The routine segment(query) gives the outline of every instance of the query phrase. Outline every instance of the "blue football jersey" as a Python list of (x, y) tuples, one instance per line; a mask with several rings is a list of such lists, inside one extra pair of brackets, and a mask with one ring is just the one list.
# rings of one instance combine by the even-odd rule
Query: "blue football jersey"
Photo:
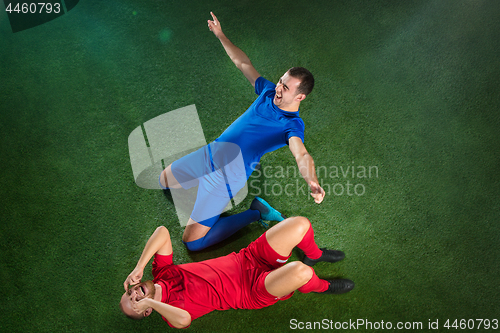
[(229, 142), (237, 144), (240, 148), (243, 156), (247, 178), (250, 176), (256, 164), (261, 158), (265, 154), (287, 145), (289, 138), (297, 136), (304, 142), (304, 123), (299, 115), (299, 111), (295, 112), (284, 111), (278, 108), (273, 102), (275, 94), (275, 84), (259, 76), (255, 83), (255, 91), (259, 96), (246, 111), (225, 130), (215, 141), (220, 142)]

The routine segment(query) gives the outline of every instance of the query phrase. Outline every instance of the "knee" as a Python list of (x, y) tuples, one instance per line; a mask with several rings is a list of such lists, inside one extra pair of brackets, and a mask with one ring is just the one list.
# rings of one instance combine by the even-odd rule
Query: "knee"
[(312, 277), (313, 276), (313, 272), (312, 268), (299, 261), (295, 261), (291, 263), (288, 265), (293, 265), (293, 268), (294, 276), (299, 284), (304, 284), (308, 282)]
[(166, 170), (168, 169), (164, 169), (160, 175), (160, 180), (159, 178), (160, 185), (161, 185), (163, 189), (168, 189), (167, 173)]
[(169, 236), (170, 236), (168, 229), (164, 226), (160, 226), (156, 228), (156, 232), (161, 233), (163, 233)]
[(308, 231), (311, 226), (311, 222), (305, 217), (299, 216), (298, 217), (294, 217), (294, 223), (298, 234), (302, 234), (303, 235)]
[(183, 233), (182, 240), (188, 249), (192, 251), (198, 251), (208, 246), (206, 243), (207, 238), (206, 237), (211, 228), (203, 225), (194, 221), (190, 218)]

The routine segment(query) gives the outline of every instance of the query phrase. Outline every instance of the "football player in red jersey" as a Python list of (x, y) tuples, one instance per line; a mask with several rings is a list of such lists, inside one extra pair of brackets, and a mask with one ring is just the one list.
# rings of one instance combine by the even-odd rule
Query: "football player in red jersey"
[[(330, 294), (341, 294), (354, 289), (354, 283), (347, 279), (326, 280), (318, 278), (311, 266), (321, 261), (336, 262), (343, 259), (345, 255), (342, 251), (319, 249), (314, 240), (314, 233), (310, 221), (304, 217), (291, 217), (275, 225), (248, 246), (237, 253), (234, 252), (226, 256), (199, 262), (175, 265), (172, 259), (173, 252), (169, 232), (165, 227), (158, 227), (148, 241), (136, 266), (124, 282), (125, 291), (120, 302), (120, 308), (129, 318), (140, 319), (150, 315), (155, 309), (171, 327), (184, 328), (189, 326), (193, 320), (214, 310), (241, 309), (257, 309), (273, 305), (278, 301), (290, 298), (296, 289), (304, 293), (312, 292)], [(145, 266), (153, 256), (153, 281), (141, 282)], [(286, 263), (294, 247), (301, 249), (305, 255), (303, 262), (297, 261)]]

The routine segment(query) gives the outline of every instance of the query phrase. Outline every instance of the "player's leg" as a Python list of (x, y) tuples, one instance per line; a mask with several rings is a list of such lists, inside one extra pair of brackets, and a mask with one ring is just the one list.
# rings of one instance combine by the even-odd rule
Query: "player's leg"
[(160, 185), (163, 189), (167, 189), (171, 188), (175, 189), (179, 189), (182, 187), (181, 186), (175, 177), (172, 172), (172, 164), (171, 164), (165, 168), (160, 175), (159, 180)]
[(348, 292), (354, 288), (354, 284), (351, 280), (345, 279), (325, 280), (318, 277), (315, 272), (314, 269), (297, 260), (270, 272), (266, 277), (264, 282), (266, 290), (272, 295), (278, 297), (282, 297), (288, 295), (293, 291), (297, 290), (303, 293), (308, 293), (312, 292), (330, 294), (342, 294)]
[[(312, 277), (314, 272), (311, 268), (298, 261), (294, 261), (274, 270), (267, 275), (265, 279), (265, 288), (270, 294), (276, 297), (282, 297), (288, 295), (306, 284)], [(325, 281), (326, 285), (324, 289), (326, 290), (327, 286), (327, 282)]]
[[(221, 175), (217, 173), (213, 173), (208, 177), (200, 179), (196, 202), (190, 219), (187, 225), (183, 236), (183, 240), (187, 248), (192, 251), (198, 251), (215, 244), (229, 237), (244, 227), (262, 218), (264, 211), (268, 213), (275, 210), (262, 200), (258, 201), (259, 205), (256, 205), (257, 199), (253, 201), (249, 209), (236, 215), (224, 216), (219, 216), (230, 201), (230, 197), (228, 194), (226, 183), (222, 177), (216, 178)], [(271, 218), (267, 213), (266, 217)]]
[(199, 251), (217, 243), (229, 237), (244, 227), (260, 218), (260, 214), (258, 211), (250, 209), (239, 214), (221, 217), (217, 216), (197, 223), (192, 219), (190, 218), (183, 235), (183, 240), (187, 248), (192, 251)]
[[(197, 223), (190, 217), (183, 236), (183, 240), (190, 251), (198, 251), (215, 244), (231, 236), (239, 230), (253, 222), (258, 221), (263, 218), (268, 220), (277, 219), (282, 219), (281, 214), (260, 198), (255, 198), (249, 209), (238, 214), (227, 216), (217, 216), (203, 220)], [(202, 198), (203, 193), (198, 193)], [(221, 197), (218, 201), (224, 201)], [(254, 204), (258, 201), (259, 205)], [(213, 195), (210, 199), (213, 200)]]
[(173, 162), (164, 169), (160, 175), (159, 181), (162, 188), (179, 189), (183, 188), (188, 189), (198, 185), (198, 179), (211, 172), (212, 170), (206, 160), (206, 156), (208, 153), (208, 146), (203, 146), (197, 150), (186, 155)]
[(291, 217), (277, 224), (266, 232), (266, 238), (270, 246), (279, 254), (283, 256), (288, 256), (294, 247), (297, 247), (303, 251), (307, 259), (315, 261), (312, 265), (305, 261), (305, 263), (311, 266), (315, 263), (321, 261), (335, 262), (343, 259), (345, 256), (342, 251), (319, 249), (314, 239), (314, 232), (310, 221), (304, 217)]
[(288, 218), (269, 229), (265, 234), (269, 245), (279, 254), (283, 256), (289, 256), (293, 248), (299, 244), (305, 236), (309, 229), (311, 224), (307, 218), (297, 216)]
[(192, 251), (198, 251), (215, 244), (227, 238), (245, 226), (259, 219), (261, 214), (256, 210), (249, 210), (235, 215), (227, 216), (220, 216), (231, 200), (223, 174), (219, 172), (215, 172), (199, 180), (199, 185), (195, 204), (183, 236), (183, 240), (188, 249)]
[(203, 237), (208, 233), (211, 228), (209, 227), (196, 222), (191, 218), (189, 218), (188, 222), (185, 228), (182, 239), (183, 242), (191, 242), (199, 239)]

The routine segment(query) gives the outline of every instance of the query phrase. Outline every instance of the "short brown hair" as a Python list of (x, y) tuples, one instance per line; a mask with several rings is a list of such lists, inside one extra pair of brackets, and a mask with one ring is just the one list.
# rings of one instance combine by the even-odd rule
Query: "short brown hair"
[(293, 67), (288, 70), (289, 75), (300, 80), (301, 82), (298, 88), (297, 89), (298, 93), (302, 93), (306, 95), (307, 95), (313, 90), (314, 84), (314, 78), (311, 72), (305, 68), (303, 67)]

